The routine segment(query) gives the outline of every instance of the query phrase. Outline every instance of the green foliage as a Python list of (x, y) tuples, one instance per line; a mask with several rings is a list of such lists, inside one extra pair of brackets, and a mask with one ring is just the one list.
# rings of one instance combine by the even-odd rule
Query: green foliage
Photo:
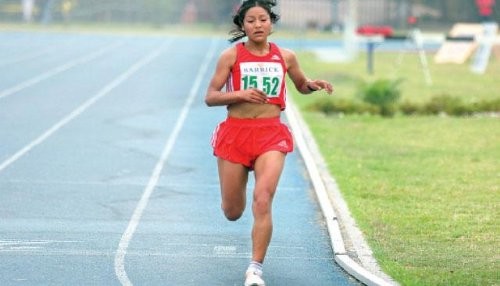
[(402, 81), (400, 80), (392, 80), (380, 79), (370, 83), (362, 83), (359, 88), (358, 94), (363, 101), (378, 107), (382, 116), (393, 116), (396, 110), (395, 106), (397, 102), (401, 96), (400, 85)]
[(179, 11), (180, 1), (172, 1), (168, 2), (159, 0), (148, 0), (143, 3), (144, 14), (145, 18), (153, 24), (159, 26), (168, 22), (176, 22), (179, 18), (179, 16), (175, 14), (175, 11)]
[(309, 105), (307, 109), (311, 111), (319, 111), (327, 115), (332, 114), (379, 114), (380, 110), (377, 106), (363, 102), (355, 101), (344, 98), (321, 97), (316, 101)]
[(423, 114), (423, 111), (424, 107), (419, 104), (407, 100), (401, 103), (400, 102), (399, 108), (402, 114), (407, 115), (416, 115)]
[(484, 100), (477, 103), (476, 104), (477, 111), (478, 110), (484, 112), (500, 112), (500, 98), (497, 98), (489, 100)]
[(470, 106), (466, 106), (461, 99), (457, 97), (453, 97), (445, 95), (439, 95), (434, 97), (425, 105), (424, 109), (426, 113), (433, 114), (442, 114), (459, 115), (468, 114), (473, 108)]
[(321, 112), (328, 115), (335, 114), (366, 114), (387, 116), (391, 116), (398, 112), (404, 115), (438, 115), (461, 116), (468, 116), (476, 114), (489, 113), (500, 113), (500, 99), (484, 100), (468, 103), (460, 98), (444, 95), (439, 95), (431, 98), (428, 102), (421, 104), (407, 100), (401, 103), (396, 103), (390, 102), (385, 105), (358, 101), (346, 98), (320, 98), (310, 104), (305, 108), (309, 111)]

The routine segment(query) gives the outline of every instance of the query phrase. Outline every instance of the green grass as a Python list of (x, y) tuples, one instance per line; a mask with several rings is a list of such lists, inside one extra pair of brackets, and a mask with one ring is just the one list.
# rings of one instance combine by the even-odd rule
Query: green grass
[(431, 54), (426, 56), (430, 65), (430, 72), (433, 84), (428, 86), (421, 68), (418, 56), (413, 53), (402, 53), (402, 63), (398, 64), (399, 53), (376, 53), (374, 63), (374, 76), (366, 73), (366, 57), (362, 51), (356, 61), (348, 63), (322, 63), (311, 53), (300, 53), (302, 67), (312, 75), (332, 81), (335, 86), (336, 96), (345, 97), (352, 97), (356, 90), (358, 83), (362, 81), (372, 81), (376, 79), (402, 79), (402, 100), (418, 102), (426, 101), (437, 95), (446, 95), (460, 97), (471, 102), (480, 99), (491, 99), (500, 97), (500, 60), (491, 59), (486, 75), (478, 75), (471, 72), (469, 68), (469, 63), (462, 65), (435, 65)]
[[(365, 235), (383, 269), (403, 285), (500, 285), (500, 226), (499, 196), (500, 178), (500, 119), (493, 117), (408, 117), (398, 116), (389, 119), (373, 116), (332, 116), (306, 111), (306, 106), (312, 101), (327, 95), (301, 96), (294, 94), (293, 99), (302, 110), (303, 115), (313, 133), (332, 174), (336, 179), (352, 213)], [(426, 86), (416, 55), (405, 55), (405, 67), (400, 67), (397, 76), (405, 79), (402, 96), (407, 100), (421, 101), (443, 93), (472, 100), (491, 99), (500, 96), (498, 78), (500, 71), (498, 61), (493, 61), (485, 75), (479, 76), (471, 73), (468, 66), (445, 65), (438, 66), (431, 63), (434, 85)], [(364, 57), (353, 63), (335, 64), (321, 63), (310, 54), (299, 54), (303, 68), (310, 77), (330, 79), (336, 87), (336, 96), (352, 97), (358, 80), (372, 80), (376, 78), (389, 78), (394, 72), (394, 64), (397, 54), (376, 54), (376, 75), (366, 76)]]

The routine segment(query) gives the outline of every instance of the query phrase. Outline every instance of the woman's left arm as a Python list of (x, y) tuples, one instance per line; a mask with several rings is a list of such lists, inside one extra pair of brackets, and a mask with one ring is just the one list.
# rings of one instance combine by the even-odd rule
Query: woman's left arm
[(290, 78), (299, 92), (303, 94), (309, 94), (315, 91), (321, 90), (325, 90), (328, 94), (332, 94), (333, 90), (332, 85), (328, 81), (322, 80), (313, 80), (306, 77), (300, 66), (296, 56), (294, 52), (290, 50), (286, 49), (281, 49), (281, 52), (284, 58), (287, 65), (287, 71)]

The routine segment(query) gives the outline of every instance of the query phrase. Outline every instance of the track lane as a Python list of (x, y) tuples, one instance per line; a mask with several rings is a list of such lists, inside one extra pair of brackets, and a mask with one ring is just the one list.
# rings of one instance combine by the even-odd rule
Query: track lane
[[(113, 259), (120, 239), (147, 183), (163, 147), (174, 127), (210, 40), (181, 38), (170, 49), (128, 79), (21, 159), (0, 173), (0, 213), (4, 219), (0, 222), (0, 255), (3, 263), (0, 267), (0, 284), (53, 285), (120, 285), (114, 272)], [(200, 285), (208, 280), (213, 285), (241, 285), (243, 273), (249, 258), (251, 216), (248, 210), (240, 221), (233, 223), (227, 222), (219, 209), (220, 201), (215, 160), (211, 154), (209, 143), (212, 130), (225, 115), (224, 108), (207, 108), (203, 102), (203, 91), (199, 91), (169, 159), (165, 163), (154, 194), (146, 208), (125, 256), (124, 265), (131, 281), (137, 285)], [(314, 285), (349, 285), (353, 282), (335, 265), (324, 227), (300, 158), (295, 152), (289, 156), (275, 204), (275, 233), (266, 265), (266, 278), (270, 285), (305, 285), (311, 282), (310, 273), (314, 273)], [(25, 93), (23, 103), (36, 105), (39, 96)], [(59, 88), (74, 87), (74, 81), (56, 81)], [(32, 120), (33, 130), (47, 125), (40, 120)], [(19, 132), (23, 134), (33, 133), (27, 123)], [(111, 55), (106, 65), (120, 66), (121, 62), (116, 62)], [(71, 78), (72, 71), (61, 74), (60, 78)], [(228, 45), (220, 41), (219, 52)], [(206, 77), (201, 85), (209, 84)], [(38, 117), (50, 116), (49, 112)], [(214, 60), (209, 70), (214, 69)]]

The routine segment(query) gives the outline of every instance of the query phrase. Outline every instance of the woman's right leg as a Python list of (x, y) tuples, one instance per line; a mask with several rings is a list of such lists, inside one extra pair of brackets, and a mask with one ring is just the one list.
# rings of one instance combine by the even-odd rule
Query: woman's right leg
[(222, 201), (221, 206), (225, 216), (229, 221), (234, 221), (240, 218), (246, 206), (246, 188), (248, 180), (248, 174), (249, 170), (245, 166), (218, 158), (218, 167)]

